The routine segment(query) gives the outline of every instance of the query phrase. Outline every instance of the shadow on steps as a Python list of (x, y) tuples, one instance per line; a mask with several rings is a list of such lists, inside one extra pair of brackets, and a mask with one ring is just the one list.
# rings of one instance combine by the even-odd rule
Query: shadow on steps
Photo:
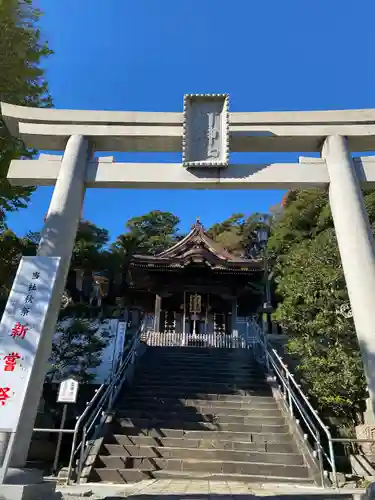
[(298, 451), (284, 419), (261, 370), (250, 351), (237, 349), (148, 348), (138, 368), (133, 386), (124, 390), (116, 402), (116, 417), (97, 457), (90, 479), (108, 483), (130, 483), (150, 479), (210, 480), (225, 481), (299, 483), (314, 484), (302, 456)]
[(271, 500), (362, 500), (363, 495), (359, 494), (352, 494), (343, 492), (328, 494), (330, 493), (304, 493), (298, 492), (290, 494), (267, 494), (267, 491), (262, 491), (259, 495), (250, 492), (247, 494), (225, 493), (221, 494), (215, 493), (189, 493), (187, 492), (179, 494), (167, 494), (162, 491), (154, 494), (128, 494), (116, 496), (109, 496), (103, 497), (103, 500), (118, 500), (126, 498), (133, 500), (252, 500), (264, 498)]

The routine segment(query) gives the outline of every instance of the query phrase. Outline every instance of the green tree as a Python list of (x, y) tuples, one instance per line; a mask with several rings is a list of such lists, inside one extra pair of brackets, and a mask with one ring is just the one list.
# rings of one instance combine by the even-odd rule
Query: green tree
[(91, 381), (95, 378), (95, 374), (92, 370), (100, 365), (102, 352), (108, 340), (111, 336), (108, 331), (103, 330), (101, 323), (96, 320), (80, 317), (73, 317), (59, 323), (57, 327), (50, 358), (51, 368), (48, 373), (47, 378), (51, 381), (60, 381), (63, 377), (75, 375), (81, 383), (86, 383)]
[[(274, 222), (269, 243), (269, 251), (273, 259), (279, 302), (275, 316), (285, 329), (290, 337), (288, 348), (299, 360), (298, 370), (310, 393), (322, 410), (339, 416), (353, 423), (358, 423), (366, 395), (362, 364), (353, 321), (348, 313), (349, 303), (326, 190), (312, 189), (290, 193), (285, 202), (283, 214)], [(370, 213), (375, 214), (375, 193), (367, 193), (366, 204), (371, 208)]]
[(88, 268), (94, 271), (98, 271), (103, 267), (105, 267), (105, 262), (107, 255), (105, 248), (109, 240), (109, 233), (107, 229), (101, 228), (87, 220), (81, 220), (78, 228), (73, 251), (71, 265), (72, 267), (84, 269)]
[(154, 255), (172, 246), (180, 238), (177, 227), (180, 221), (179, 218), (170, 212), (166, 212), (155, 210), (144, 215), (130, 218), (125, 225), (126, 232), (118, 236), (117, 240), (111, 246), (111, 258), (112, 268), (120, 269), (121, 277), (121, 293), (124, 293), (128, 286), (128, 272), (130, 260), (134, 254), (149, 254)]
[(207, 231), (208, 235), (228, 251), (234, 254), (240, 254), (244, 253), (243, 239), (242, 236), (244, 221), (244, 214), (240, 213), (235, 213), (227, 219), (220, 223), (216, 223)]
[[(71, 266), (72, 268), (81, 269), (89, 269), (93, 271), (97, 271), (101, 269), (101, 267), (105, 266), (105, 262), (108, 257), (108, 252), (105, 250), (109, 240), (109, 233), (107, 229), (99, 227), (87, 220), (82, 219), (79, 224), (72, 253)], [(40, 232), (28, 232), (25, 237), (25, 240), (31, 245), (38, 246), (40, 240), (41, 234)]]
[(27, 238), (20, 238), (11, 230), (4, 228), (0, 230), (0, 315), (5, 306), (20, 260), (23, 255), (35, 255), (35, 245)]
[(180, 221), (178, 217), (169, 212), (163, 212), (158, 210), (154, 210), (144, 215), (131, 218), (126, 224), (126, 232), (118, 237), (113, 248), (123, 252), (126, 257), (136, 253), (145, 254), (157, 254), (173, 245), (178, 240), (177, 227)]
[[(38, 9), (34, 8), (31, 0), (0, 0), (0, 101), (19, 105), (45, 107), (51, 106), (51, 100), (44, 75), (44, 71), (40, 65), (43, 59), (52, 53), (46, 42), (42, 40), (38, 23), (41, 13)], [(26, 207), (33, 188), (11, 187), (6, 178), (11, 159), (22, 157), (31, 157), (35, 152), (27, 149), (21, 140), (10, 135), (0, 114), (0, 222), (4, 221), (5, 211), (11, 211)]]
[(261, 249), (257, 244), (257, 236), (260, 230), (268, 228), (270, 223), (270, 215), (267, 214), (255, 213), (247, 217), (241, 213), (235, 213), (227, 219), (222, 222), (214, 224), (208, 231), (208, 235), (216, 241), (230, 252), (236, 255), (241, 255), (246, 257), (259, 255)]

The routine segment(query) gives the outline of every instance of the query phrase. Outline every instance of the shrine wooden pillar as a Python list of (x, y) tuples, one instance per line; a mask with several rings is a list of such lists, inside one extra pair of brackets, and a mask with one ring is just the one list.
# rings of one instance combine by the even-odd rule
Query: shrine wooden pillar
[(154, 331), (156, 332), (160, 332), (160, 326), (161, 306), (162, 298), (160, 295), (156, 294), (155, 299), (155, 307), (154, 326)]
[(237, 298), (233, 298), (232, 300), (231, 309), (231, 335), (234, 337), (238, 337), (237, 322)]
[(182, 330), (183, 335), (182, 340), (182, 344), (183, 346), (186, 345), (186, 323), (187, 319), (186, 308), (186, 291), (184, 291), (183, 294), (183, 332)]

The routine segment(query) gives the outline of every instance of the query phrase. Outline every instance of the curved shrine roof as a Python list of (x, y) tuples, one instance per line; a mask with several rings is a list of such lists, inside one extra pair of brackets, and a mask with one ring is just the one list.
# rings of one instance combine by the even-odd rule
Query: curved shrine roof
[(258, 270), (263, 270), (263, 259), (251, 259), (237, 256), (229, 252), (208, 236), (198, 218), (190, 231), (185, 237), (170, 248), (156, 255), (134, 255), (132, 259), (132, 265), (145, 267), (182, 268), (186, 267), (191, 264), (203, 264), (213, 269), (232, 270), (246, 272)]

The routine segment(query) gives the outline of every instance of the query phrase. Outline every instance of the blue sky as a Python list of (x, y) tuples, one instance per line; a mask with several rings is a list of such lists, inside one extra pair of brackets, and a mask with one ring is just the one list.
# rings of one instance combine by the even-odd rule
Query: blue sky
[[(55, 52), (44, 64), (56, 108), (161, 111), (181, 111), (184, 93), (229, 93), (231, 111), (244, 111), (337, 109), (375, 107), (375, 31), (372, 26), (375, 15), (375, 0), (232, 0), (81, 0), (33, 0), (45, 12), (41, 22), (41, 31)], [(186, 231), (199, 215), (206, 227), (237, 212), (266, 211), (281, 199), (283, 193), (279, 191), (213, 191), (103, 190), (89, 189), (86, 194), (84, 217), (108, 229), (112, 238), (122, 232), (126, 219), (155, 209), (171, 211), (181, 218), (181, 230)], [(19, 234), (41, 228), (51, 195), (51, 188), (38, 188), (28, 209), (9, 215), (8, 224)], [(299, 154), (270, 155), (266, 154), (233, 155), (231, 159), (237, 162), (294, 161)], [(122, 154), (122, 161), (179, 161), (179, 155), (146, 155)]]

